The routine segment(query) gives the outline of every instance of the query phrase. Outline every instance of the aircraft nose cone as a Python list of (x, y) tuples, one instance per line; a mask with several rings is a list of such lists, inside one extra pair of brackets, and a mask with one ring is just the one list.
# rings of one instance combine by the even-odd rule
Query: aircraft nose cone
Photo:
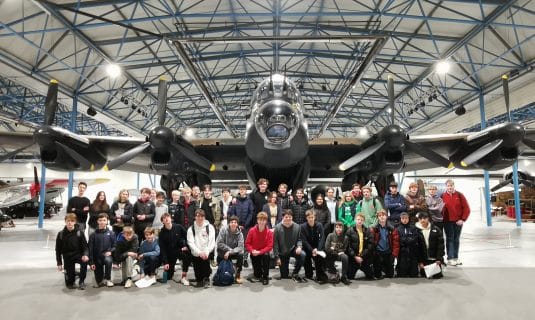
[(149, 136), (149, 140), (154, 148), (159, 149), (164, 149), (169, 147), (174, 140), (174, 134), (172, 130), (168, 128), (163, 126), (159, 126), (152, 130)]
[(384, 141), (386, 141), (388, 147), (392, 148), (401, 146), (404, 144), (406, 137), (405, 133), (403, 129), (396, 125), (389, 125), (383, 129), (383, 137)]

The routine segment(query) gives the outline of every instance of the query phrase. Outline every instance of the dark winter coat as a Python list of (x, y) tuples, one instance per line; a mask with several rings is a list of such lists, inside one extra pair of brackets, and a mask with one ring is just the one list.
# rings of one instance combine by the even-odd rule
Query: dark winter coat
[(323, 251), (325, 243), (325, 239), (324, 228), (320, 223), (316, 222), (313, 227), (310, 227), (308, 223), (306, 222), (300, 225), (301, 231), (301, 237), (303, 248), (307, 254), (307, 256), (311, 256), (313, 249), (316, 249), (320, 251)]
[(82, 231), (80, 231), (79, 226), (75, 224), (73, 231), (69, 231), (66, 227), (57, 234), (56, 240), (56, 244), (55, 248), (57, 265), (62, 265), (62, 256), (67, 260), (77, 260), (84, 256), (89, 256), (88, 244), (84, 235)]
[(355, 227), (351, 227), (351, 228), (347, 230), (346, 234), (347, 244), (347, 249), (346, 251), (349, 257), (359, 256), (365, 259), (367, 258), (371, 258), (374, 248), (374, 238), (372, 233), (369, 229), (363, 228), (364, 241), (363, 242), (363, 249), (361, 255), (358, 254), (360, 250), (359, 246), (360, 242), (359, 234)]

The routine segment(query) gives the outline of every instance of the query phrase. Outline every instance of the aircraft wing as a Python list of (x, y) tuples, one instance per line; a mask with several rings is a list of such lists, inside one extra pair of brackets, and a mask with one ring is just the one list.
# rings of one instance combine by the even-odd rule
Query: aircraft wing
[(0, 189), (0, 208), (9, 207), (32, 199), (32, 195), (30, 191), (30, 184), (21, 185), (3, 188), (4, 189)]
[[(436, 134), (432, 135), (410, 136), (409, 141), (417, 144), (425, 148), (433, 151), (446, 158), (458, 147), (461, 142), (465, 142), (470, 133), (458, 133), (456, 134)], [(438, 165), (432, 162), (413, 151), (405, 150), (405, 166), (402, 171), (406, 172), (410, 171), (427, 169), (439, 167)]]

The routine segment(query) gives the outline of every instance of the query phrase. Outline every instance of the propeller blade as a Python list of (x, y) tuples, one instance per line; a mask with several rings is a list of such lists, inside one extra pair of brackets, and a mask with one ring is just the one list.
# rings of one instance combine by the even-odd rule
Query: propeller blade
[(461, 165), (465, 167), (470, 165), (476, 162), (490, 153), (500, 146), (503, 142), (503, 140), (499, 139), (500, 140), (495, 140), (484, 145), (475, 151), (470, 154), (461, 161)]
[(535, 150), (535, 142), (534, 140), (530, 140), (530, 139), (525, 138), (521, 141), (530, 148), (534, 150)]
[(50, 80), (50, 83), (48, 89), (47, 95), (45, 101), (45, 116), (44, 125), (52, 125), (54, 121), (55, 115), (57, 108), (58, 81), (54, 80)]
[(213, 166), (211, 161), (205, 158), (194, 151), (177, 143), (173, 143), (172, 145), (186, 158), (194, 164), (195, 164), (203, 169), (207, 171), (213, 171)]
[(523, 184), (527, 187), (533, 188), (535, 186), (534, 182), (533, 182), (529, 180), (523, 179), (519, 179), (519, 183)]
[(388, 75), (387, 81), (388, 97), (389, 105), (391, 112), (391, 124), (394, 124), (395, 120), (395, 112), (394, 105), (395, 107), (394, 86), (394, 80), (393, 75)]
[(40, 185), (40, 182), (38, 177), (37, 168), (38, 167), (34, 166), (34, 181), (35, 185)]
[(124, 153), (116, 158), (109, 161), (108, 162), (104, 168), (104, 170), (112, 170), (122, 165), (132, 159), (145, 150), (150, 146), (150, 142), (146, 142), (133, 148)]
[(512, 179), (508, 179), (501, 182), (490, 189), (491, 192), (494, 192), (498, 190), (511, 183), (512, 183)]
[(80, 164), (81, 167), (85, 167), (87, 168), (91, 167), (91, 163), (84, 157), (76, 151), (75, 150), (60, 142), (56, 141), (55, 140), (55, 144), (61, 148), (70, 156), (76, 161)]
[(367, 158), (381, 148), (385, 143), (385, 141), (383, 141), (379, 143), (367, 148), (367, 149), (361, 151), (356, 154), (339, 165), (339, 170), (344, 171), (354, 166)]
[(444, 157), (437, 153), (425, 147), (413, 142), (407, 140), (405, 143), (408, 149), (438, 165), (443, 167), (448, 168), (450, 164), (450, 161)]
[(167, 104), (167, 81), (162, 77), (161, 76), (159, 80), (158, 93), (158, 103), (157, 107), (158, 123), (159, 126), (163, 126), (165, 122), (165, 115)]
[(510, 111), (510, 103), (509, 94), (508, 81), (508, 77), (507, 75), (503, 75), (502, 78), (502, 85), (503, 87), (504, 95), (506, 110), (508, 118), (508, 122), (510, 122), (512, 121)]
[(0, 157), (0, 162), (2, 162), (13, 157), (22, 151), (32, 146), (35, 143), (32, 143), (28, 145), (15, 150), (1, 156)]

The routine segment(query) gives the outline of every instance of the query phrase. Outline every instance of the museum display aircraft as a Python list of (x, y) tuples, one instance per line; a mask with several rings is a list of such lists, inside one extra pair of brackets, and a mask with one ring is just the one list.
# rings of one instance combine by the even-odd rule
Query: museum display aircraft
[[(66, 171), (89, 171), (103, 169), (117, 169), (161, 175), (161, 187), (166, 190), (174, 189), (184, 182), (190, 185), (201, 185), (215, 179), (241, 179), (245, 176), (253, 187), (259, 178), (267, 178), (273, 188), (284, 181), (292, 189), (305, 186), (309, 178), (342, 178), (342, 190), (349, 189), (352, 183), (374, 183), (380, 194), (384, 191), (396, 172), (453, 165), (459, 168), (496, 170), (511, 166), (521, 152), (527, 148), (535, 149), (534, 132), (527, 132), (520, 123), (507, 122), (476, 133), (465, 133), (419, 136), (408, 136), (407, 131), (394, 123), (394, 86), (392, 76), (388, 80), (389, 103), (392, 110), (392, 123), (362, 143), (339, 144), (333, 139), (329, 141), (309, 141), (305, 112), (301, 95), (295, 84), (284, 75), (273, 74), (258, 85), (251, 100), (251, 114), (247, 122), (245, 140), (201, 142), (194, 145), (165, 125), (167, 85), (165, 80), (160, 79), (158, 90), (158, 124), (145, 139), (80, 135), (58, 127), (53, 126), (57, 102), (58, 82), (51, 80), (45, 104), (45, 117), (43, 125), (32, 134), (0, 133), (0, 143), (17, 149), (0, 157), (0, 161), (10, 158), (26, 149), (38, 147), (42, 163), (48, 168)], [(504, 79), (507, 113), (509, 111), (507, 79)]]

